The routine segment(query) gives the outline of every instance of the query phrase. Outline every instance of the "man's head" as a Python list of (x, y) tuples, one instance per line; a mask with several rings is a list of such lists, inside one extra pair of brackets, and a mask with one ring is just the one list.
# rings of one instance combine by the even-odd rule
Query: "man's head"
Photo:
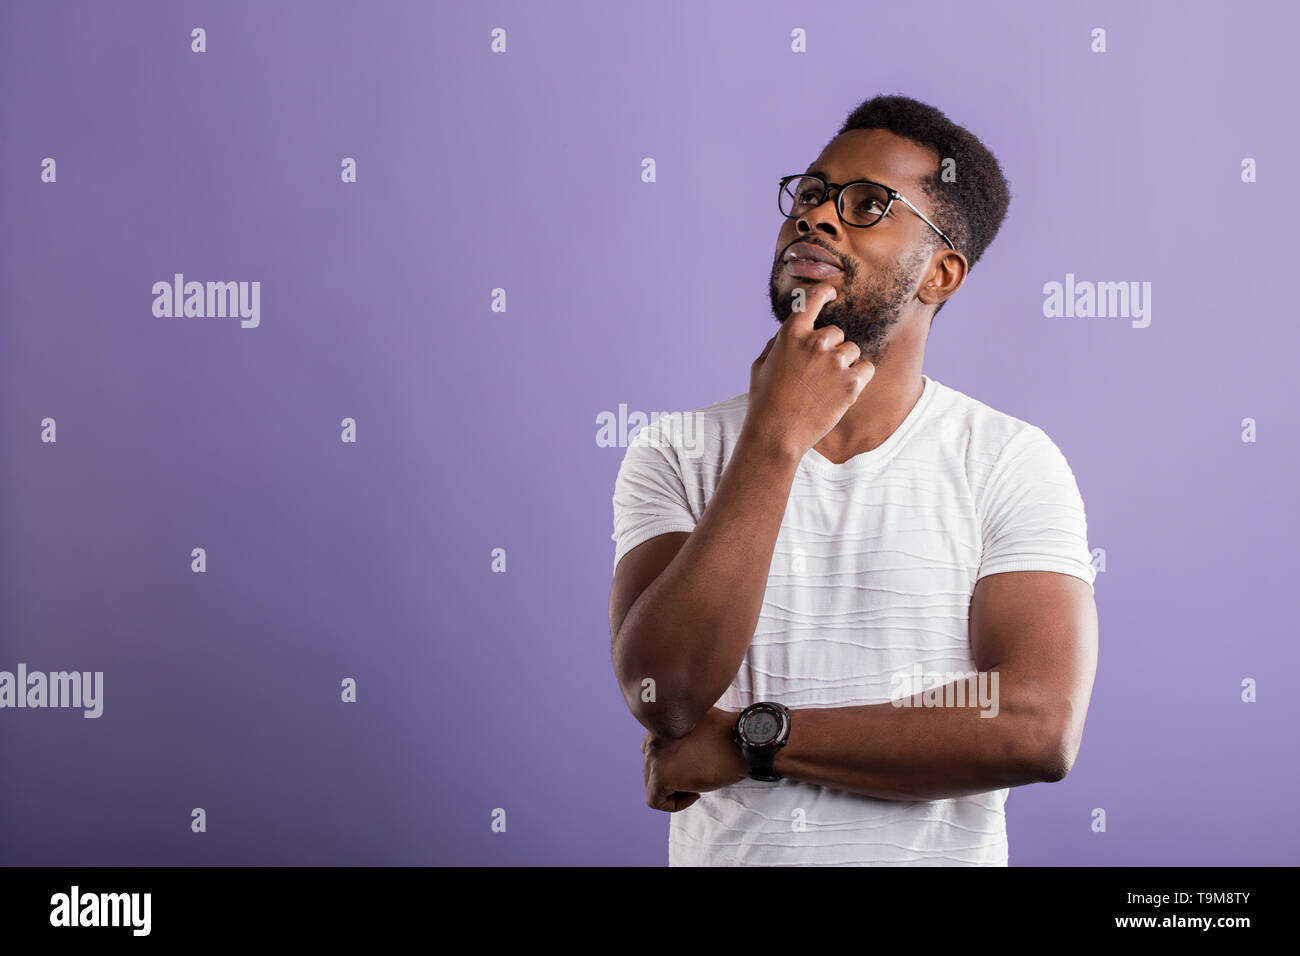
[[(825, 281), (835, 286), (838, 296), (822, 308), (814, 327), (836, 324), (862, 351), (863, 357), (878, 365), (890, 346), (902, 340), (910, 348), (923, 349), (930, 323), (990, 244), (1005, 217), (1011, 194), (997, 159), (974, 136), (934, 108), (902, 96), (880, 96), (860, 104), (806, 171), (836, 185), (865, 178), (894, 189), (922, 215), (898, 199), (879, 222), (866, 228), (845, 224), (835, 209), (840, 190), (832, 189), (823, 204), (803, 209), (781, 224), (768, 288), (773, 312), (781, 323), (792, 313), (794, 289)], [(785, 258), (796, 242), (807, 242), (832, 258), (841, 270), (828, 278), (793, 274)], [(942, 231), (956, 248), (951, 250), (935, 229)]]

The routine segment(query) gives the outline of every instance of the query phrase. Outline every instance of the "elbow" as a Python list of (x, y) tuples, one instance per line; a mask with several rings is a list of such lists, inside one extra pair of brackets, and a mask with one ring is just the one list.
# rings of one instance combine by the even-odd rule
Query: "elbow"
[(1016, 716), (1007, 729), (1014, 735), (1004, 745), (1004, 753), (1015, 756), (1016, 774), (1027, 783), (1053, 783), (1063, 781), (1071, 771), (1080, 747), (1087, 703), (1080, 707), (1066, 695), (1052, 694), (1025, 695), (1010, 701), (1003, 701), (1003, 714)]
[(658, 712), (648, 728), (656, 737), (667, 740), (679, 740), (689, 735), (696, 727), (702, 715), (692, 712), (687, 712), (680, 710)]
[(1049, 723), (1049, 728), (1041, 728), (1040, 733), (1036, 735), (1037, 743), (1028, 759), (1035, 778), (1035, 782), (1055, 783), (1065, 779), (1071, 770), (1078, 752), (1080, 742), (1079, 735), (1071, 732), (1068, 728), (1053, 727)]
[(641, 680), (623, 685), (625, 700), (632, 714), (640, 724), (656, 737), (667, 740), (679, 740), (689, 735), (709, 708), (700, 706), (693, 700), (658, 698), (652, 685), (647, 688)]
[(615, 672), (625, 701), (630, 711), (639, 723), (655, 736), (667, 740), (676, 740), (688, 736), (712, 705), (689, 694), (666, 694), (662, 692), (665, 686), (681, 688), (689, 686), (689, 681), (684, 678), (671, 680), (666, 684), (640, 675), (651, 668), (629, 658), (625, 645), (616, 644), (614, 651)]
[(708, 707), (698, 708), (694, 702), (645, 700), (638, 697), (634, 705), (630, 705), (634, 716), (653, 736), (666, 740), (679, 740), (689, 735), (707, 711)]
[(1050, 748), (1039, 760), (1036, 765), (1038, 780), (1042, 782), (1054, 783), (1065, 779), (1072, 768), (1075, 756), (1064, 747)]

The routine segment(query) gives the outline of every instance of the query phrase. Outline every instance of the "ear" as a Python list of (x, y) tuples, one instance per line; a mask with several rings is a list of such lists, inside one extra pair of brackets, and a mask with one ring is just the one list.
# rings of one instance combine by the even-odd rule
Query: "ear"
[(917, 295), (923, 303), (937, 305), (944, 302), (958, 291), (964, 282), (968, 269), (968, 263), (964, 256), (960, 253), (943, 246), (935, 254), (926, 277)]

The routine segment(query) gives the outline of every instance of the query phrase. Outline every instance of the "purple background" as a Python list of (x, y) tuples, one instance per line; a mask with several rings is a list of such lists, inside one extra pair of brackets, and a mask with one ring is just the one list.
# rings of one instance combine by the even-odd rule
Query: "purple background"
[[(776, 328), (765, 293), (778, 227), (775, 178), (806, 167), (856, 104), (879, 92), (916, 96), (974, 131), (1000, 159), (1014, 195), (1003, 231), (934, 325), (924, 369), (931, 377), (1045, 429), (1070, 460), (1087, 507), (1090, 545), (1108, 556), (1098, 580), (1101, 659), (1082, 749), (1066, 781), (1013, 790), (1007, 806), (1013, 864), (1297, 864), (1297, 694), (1284, 681), (1300, 667), (1294, 600), (1297, 334), (1290, 293), (1297, 208), (1294, 39), (1300, 16), (1290, 3), (691, 3), (6, 3), (0, 13), (1, 145), (0, 670), (104, 670), (104, 716), (87, 721), (78, 710), (0, 710), (0, 862), (16, 864), (666, 864), (668, 817), (644, 806), (640, 737), (612, 676), (608, 631), (613, 479), (625, 450), (596, 445), (599, 412), (689, 410), (745, 391), (750, 363)], [(244, 330), (235, 319), (153, 318), (151, 285), (178, 272), (195, 281), (261, 281), (261, 327)], [(1044, 318), (1042, 285), (1070, 272), (1083, 281), (1151, 281), (1153, 320)], [(342, 677), (358, 679), (358, 703), (339, 703)], [(340, 183), (340, 160), (357, 158), (359, 183)], [(1240, 702), (1242, 677), (1259, 680), (1259, 702)], [(342, 418), (358, 420), (358, 444), (339, 442)], [(507, 29), (508, 53), (489, 52), (491, 28)], [(1109, 53), (1089, 52), (1092, 28), (1107, 29)], [(192, 27), (207, 28), (207, 53), (189, 52)], [(1240, 442), (1242, 418), (1258, 420), (1258, 444)], [(192, 547), (207, 548), (207, 574), (190, 572)], [(39, 441), (44, 417), (58, 420), (58, 444)], [(208, 832), (190, 832), (191, 808), (206, 808)], [(808, 53), (789, 51), (793, 28), (808, 30)], [(1239, 181), (1245, 156), (1258, 160), (1259, 182)], [(1090, 831), (1091, 808), (1107, 809), (1108, 832)], [(495, 547), (508, 550), (508, 573), (489, 572)], [(45, 156), (57, 159), (57, 184), (39, 181)], [(656, 158), (658, 182), (640, 181), (644, 156)], [(494, 807), (507, 809), (507, 833), (490, 831)], [(490, 311), (495, 287), (507, 289), (507, 313)]]

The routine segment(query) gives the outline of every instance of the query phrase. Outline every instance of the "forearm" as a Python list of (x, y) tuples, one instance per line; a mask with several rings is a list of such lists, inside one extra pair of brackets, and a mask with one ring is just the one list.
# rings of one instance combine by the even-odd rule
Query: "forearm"
[[(1065, 775), (1073, 755), (1065, 755), (1060, 742), (1064, 739), (1060, 702), (1051, 702), (1027, 688), (1016, 689), (1012, 675), (1000, 673), (1000, 694), (996, 694), (997, 709), (973, 706), (922, 706), (922, 694), (909, 698), (909, 706), (897, 706), (892, 702), (855, 707), (793, 710), (789, 743), (777, 753), (774, 766), (786, 778), (889, 800), (936, 800), (1037, 782), (1057, 780)], [(981, 701), (976, 678), (965, 679), (968, 703)], [(986, 680), (984, 693), (997, 686)]]
[[(800, 458), (743, 431), (698, 524), (675, 557), (630, 608), (613, 642), (614, 668), (631, 711), (646, 728), (662, 738), (684, 737), (728, 688), (745, 656), (759, 618), (774, 549)], [(644, 679), (654, 680), (654, 701), (643, 700)]]

